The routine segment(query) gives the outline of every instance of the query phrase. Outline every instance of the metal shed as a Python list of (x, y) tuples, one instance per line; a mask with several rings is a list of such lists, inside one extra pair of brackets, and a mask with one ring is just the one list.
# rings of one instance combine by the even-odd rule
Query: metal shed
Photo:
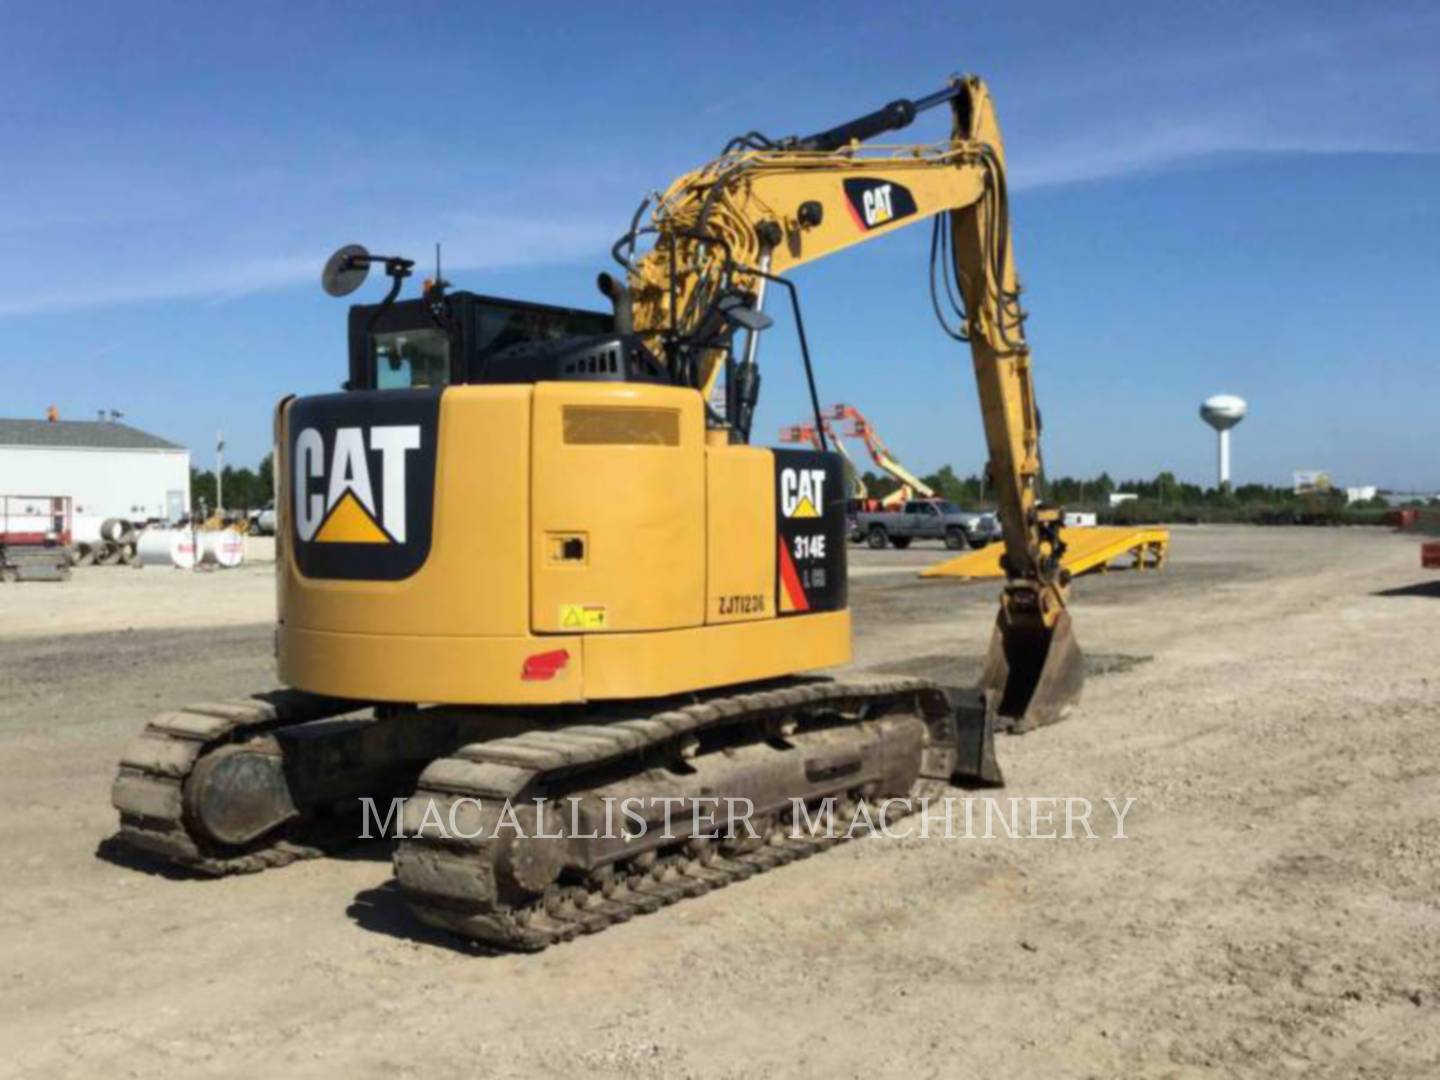
[(171, 521), (190, 512), (190, 454), (187, 448), (119, 422), (12, 419), (0, 418), (0, 493), (30, 492), (71, 498), (75, 515), (122, 518), (128, 521)]

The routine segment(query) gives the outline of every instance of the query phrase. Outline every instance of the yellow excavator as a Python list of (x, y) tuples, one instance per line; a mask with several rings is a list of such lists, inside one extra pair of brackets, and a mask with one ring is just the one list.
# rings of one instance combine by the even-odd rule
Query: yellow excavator
[[(361, 808), (390, 807), (396, 878), (422, 921), (501, 948), (537, 949), (735, 881), (828, 846), (790, 827), (805, 809), (835, 799), (841, 812), (958, 783), (997, 783), (992, 734), (1056, 721), (1080, 691), (1080, 659), (1067, 612), (1059, 513), (1038, 498), (1039, 428), (1010, 234), (1004, 151), (989, 93), (980, 79), (958, 76), (935, 94), (892, 104), (814, 136), (773, 139), (752, 131), (640, 209), (613, 251), (622, 273), (598, 280), (610, 310), (579, 310), (451, 291), (438, 271), (416, 300), (398, 298), (414, 262), (347, 246), (327, 263), (321, 282), (333, 296), (354, 292), (374, 265), (391, 279), (383, 301), (349, 309), (349, 376), (341, 392), (284, 399), (276, 410), (279, 691), (158, 714), (126, 748), (112, 792), (121, 844), (209, 874), (262, 870), (354, 841)], [(1006, 580), (981, 686), (958, 701), (921, 678), (833, 679), (810, 674), (851, 660), (842, 461), (831, 451), (750, 446), (769, 298), (788, 298), (818, 429), (824, 428), (792, 270), (922, 221), (931, 223), (931, 293), (947, 334), (970, 345), (1004, 540)], [(671, 828), (601, 828), (616, 799), (640, 803), (643, 825), (674, 806), (716, 799), (749, 807), (745, 829), (715, 830), (681, 815)], [(941, 106), (951, 114), (951, 136), (935, 145), (880, 147), (866, 142)]]

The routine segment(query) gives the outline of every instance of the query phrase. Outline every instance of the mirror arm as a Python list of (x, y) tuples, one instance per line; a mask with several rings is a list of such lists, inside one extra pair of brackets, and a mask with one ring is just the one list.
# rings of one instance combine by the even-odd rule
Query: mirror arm
[(363, 260), (367, 262), (384, 262), (385, 273), (391, 278), (391, 286), (385, 297), (372, 313), (367, 321), (362, 339), (367, 350), (371, 348), (372, 333), (381, 315), (391, 307), (397, 299), (405, 279), (412, 273), (414, 261), (398, 257), (367, 256), (352, 256), (349, 261)]

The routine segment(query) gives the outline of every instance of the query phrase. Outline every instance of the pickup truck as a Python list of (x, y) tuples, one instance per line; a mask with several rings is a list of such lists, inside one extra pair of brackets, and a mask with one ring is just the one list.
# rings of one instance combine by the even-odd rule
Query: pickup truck
[(251, 536), (271, 536), (276, 534), (276, 514), (273, 502), (263, 509), (250, 511), (247, 523), (247, 530)]
[(913, 539), (933, 539), (943, 541), (946, 547), (953, 550), (982, 547), (1001, 536), (1001, 528), (995, 513), (964, 511), (948, 499), (910, 500), (898, 511), (859, 511), (853, 516), (849, 526), (852, 541), (867, 543), (872, 549), (884, 549), (888, 544), (900, 549), (907, 548)]

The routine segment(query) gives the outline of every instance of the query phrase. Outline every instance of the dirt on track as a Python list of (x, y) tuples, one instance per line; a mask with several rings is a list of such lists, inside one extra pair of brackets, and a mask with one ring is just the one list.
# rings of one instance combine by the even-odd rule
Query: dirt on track
[[(413, 926), (393, 888), (384, 848), (221, 882), (155, 875), (95, 856), (114, 826), (107, 791), (122, 744), (151, 711), (271, 686), (268, 576), (258, 569), (215, 581), (217, 591), (148, 569), (124, 579), (137, 600), (116, 618), (104, 570), (81, 571), (69, 585), (0, 586), (0, 610), (43, 613), (0, 639), (0, 1046), (0, 1076), (387, 1076), (627, 1076), (1433, 1076), (1440, 1057), (1440, 734), (1435, 722), (1434, 675), (1440, 644), (1440, 577), (1419, 569), (1416, 541), (1371, 530), (1177, 529), (1171, 567), (1161, 575), (1114, 574), (1077, 583), (1074, 621), (1093, 674), (1070, 722), (1000, 744), (1010, 797), (1135, 798), (1122, 839), (866, 839), (535, 956), (486, 956)], [(996, 586), (917, 580), (908, 572), (945, 554), (915, 549), (854, 555), (858, 666), (964, 682), (974, 674), (988, 634)]]

